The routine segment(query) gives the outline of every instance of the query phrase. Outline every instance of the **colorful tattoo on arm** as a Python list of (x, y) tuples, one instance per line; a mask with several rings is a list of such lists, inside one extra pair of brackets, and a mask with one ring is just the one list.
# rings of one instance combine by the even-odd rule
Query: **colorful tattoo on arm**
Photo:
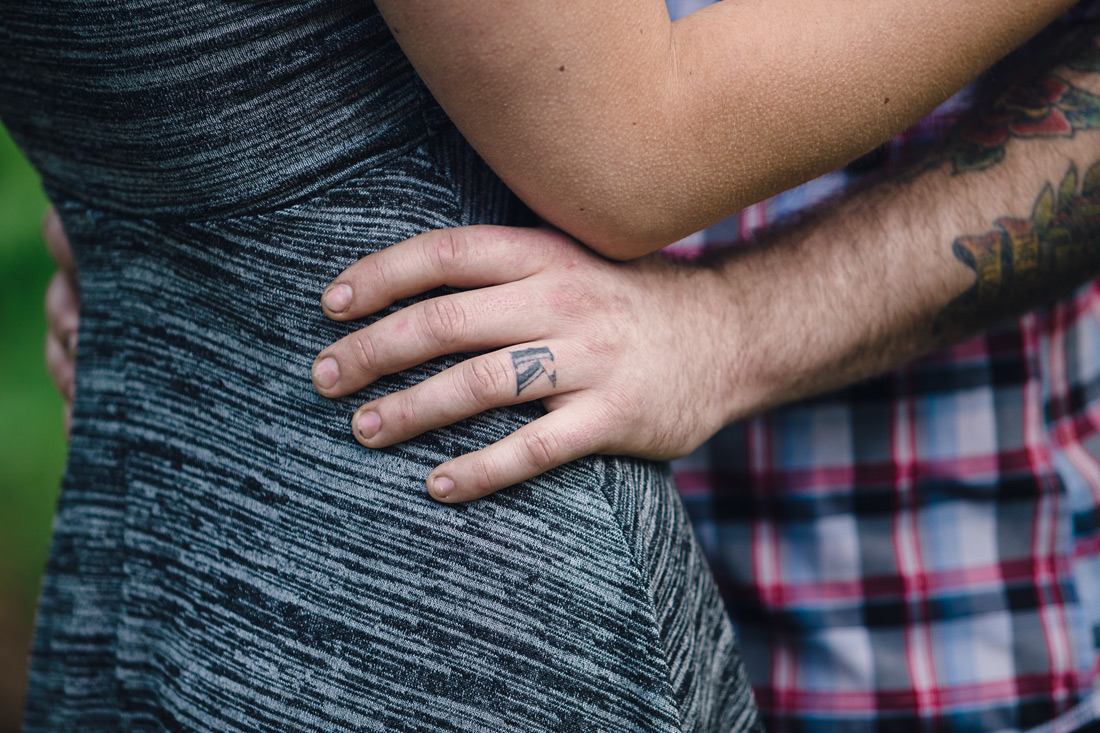
[(988, 90), (969, 116), (954, 132), (946, 150), (956, 174), (987, 169), (1000, 163), (1005, 157), (1007, 144), (1014, 139), (1072, 137), (1079, 131), (1100, 129), (1100, 97), (1067, 81), (1055, 70), (1064, 69), (1087, 73), (1100, 73), (1100, 49), (1095, 40), (1098, 29), (1091, 25), (1064, 34), (1038, 58), (1012, 64), (1006, 71), (1014, 81), (1006, 88)]
[(1049, 183), (1042, 189), (1029, 218), (1003, 218), (995, 221), (996, 229), (981, 235), (960, 237), (953, 243), (953, 252), (956, 258), (975, 272), (976, 278), (972, 286), (952, 301), (934, 320), (933, 333), (944, 342), (950, 342), (1005, 319), (1028, 311), (1072, 290), (1100, 273), (1100, 165), (1098, 161), (1080, 181), (1076, 166), (1071, 166), (1057, 190)]

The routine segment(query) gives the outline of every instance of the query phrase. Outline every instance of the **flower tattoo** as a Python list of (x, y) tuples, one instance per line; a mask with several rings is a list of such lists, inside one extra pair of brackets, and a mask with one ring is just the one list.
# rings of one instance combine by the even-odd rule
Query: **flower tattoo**
[[(1071, 137), (1083, 130), (1100, 129), (1100, 97), (1076, 86), (1055, 74), (1047, 72), (1014, 84), (1007, 90), (978, 106), (974, 115), (957, 130), (952, 156), (955, 173), (984, 170), (1001, 162), (1005, 156), (1007, 143), (1012, 139)], [(1090, 38), (1066, 65), (1070, 70), (1095, 71), (1100, 65), (1100, 50)]]
[(997, 99), (990, 107), (984, 108), (961, 132), (961, 137), (969, 142), (988, 147), (1003, 145), (1010, 137), (1059, 136), (1073, 135), (1073, 126), (1060, 106), (1071, 88), (1069, 84), (1055, 77), (1047, 77), (1030, 86), (1016, 86)]

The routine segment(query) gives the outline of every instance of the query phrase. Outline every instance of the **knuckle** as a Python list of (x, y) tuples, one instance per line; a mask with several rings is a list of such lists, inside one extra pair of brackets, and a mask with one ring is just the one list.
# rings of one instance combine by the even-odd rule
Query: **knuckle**
[(385, 292), (389, 291), (390, 287), (386, 270), (382, 258), (377, 257), (367, 256), (357, 263), (362, 269), (359, 275), (369, 283), (376, 284)]
[(622, 354), (623, 350), (616, 334), (600, 329), (591, 329), (586, 332), (583, 347), (589, 357), (605, 362), (614, 360)]
[(483, 458), (477, 458), (470, 461), (469, 468), (469, 474), (471, 478), (476, 495), (482, 495), (490, 492), (496, 488), (494, 483), (492, 471), (488, 462)]
[(427, 301), (421, 309), (422, 324), (424, 331), (429, 338), (436, 343), (443, 346), (453, 345), (460, 341), (468, 326), (466, 311), (451, 297), (446, 296)]
[(638, 402), (634, 395), (630, 394), (620, 385), (609, 386), (602, 404), (602, 417), (609, 426), (618, 426), (629, 425), (634, 421), (638, 408)]
[(458, 227), (453, 229), (440, 230), (435, 238), (429, 251), (434, 266), (441, 272), (446, 272), (461, 266), (466, 250), (463, 237)]
[(495, 358), (479, 358), (468, 362), (468, 367), (464, 372), (465, 387), (471, 399), (476, 402), (483, 402), (488, 398), (492, 398), (507, 392), (512, 382), (512, 376), (505, 365)]
[(636, 419), (636, 412), (631, 401), (622, 397), (612, 397), (599, 401), (592, 409), (590, 426), (598, 437), (598, 442), (605, 446), (625, 447), (630, 436), (650, 434), (648, 429)]
[[(612, 396), (604, 403), (603, 412), (603, 419), (608, 431), (612, 431), (625, 435), (645, 435), (651, 431), (650, 421), (646, 419), (643, 402), (637, 397), (620, 391)], [(671, 416), (673, 421), (679, 420), (679, 416)]]
[(522, 436), (520, 446), (523, 455), (528, 464), (541, 472), (548, 470), (556, 465), (557, 449), (557, 441), (548, 433), (537, 431), (531, 431)]
[(394, 404), (390, 406), (386, 418), (386, 422), (395, 421), (398, 427), (402, 430), (406, 430), (415, 425), (416, 421), (416, 410), (413, 401), (408, 394), (403, 393), (396, 397)]
[(539, 238), (538, 243), (543, 253), (550, 259), (557, 261), (567, 260), (580, 250), (571, 238), (564, 234), (553, 230), (545, 230)]
[(353, 351), (357, 365), (364, 371), (368, 372), (372, 372), (376, 370), (378, 365), (378, 359), (376, 347), (371, 336), (363, 331), (354, 335), (351, 340)]
[(561, 315), (570, 323), (583, 328), (590, 328), (595, 321), (594, 314), (605, 313), (608, 309), (606, 301), (606, 292), (577, 278), (573, 278), (569, 281), (560, 283), (558, 289), (557, 298), (560, 304)]

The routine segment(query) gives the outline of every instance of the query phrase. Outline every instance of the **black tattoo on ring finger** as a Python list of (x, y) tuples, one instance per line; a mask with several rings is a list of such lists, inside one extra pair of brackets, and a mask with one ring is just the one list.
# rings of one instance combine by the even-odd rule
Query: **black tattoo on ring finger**
[(517, 396), (526, 388), (536, 381), (543, 373), (547, 376), (552, 386), (556, 386), (556, 372), (554, 364), (554, 356), (550, 349), (543, 347), (523, 349), (511, 352), (511, 356), (516, 375)]

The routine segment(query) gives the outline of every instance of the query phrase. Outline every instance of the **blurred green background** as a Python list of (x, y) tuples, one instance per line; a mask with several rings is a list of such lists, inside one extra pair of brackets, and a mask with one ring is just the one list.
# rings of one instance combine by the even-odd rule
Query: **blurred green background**
[(0, 731), (19, 730), (28, 654), (36, 597), (47, 553), (50, 527), (65, 458), (61, 399), (54, 391), (46, 373), (42, 351), (45, 323), (43, 299), (47, 282), (55, 269), (42, 243), (38, 227), (47, 204), (37, 176), (0, 125)]

